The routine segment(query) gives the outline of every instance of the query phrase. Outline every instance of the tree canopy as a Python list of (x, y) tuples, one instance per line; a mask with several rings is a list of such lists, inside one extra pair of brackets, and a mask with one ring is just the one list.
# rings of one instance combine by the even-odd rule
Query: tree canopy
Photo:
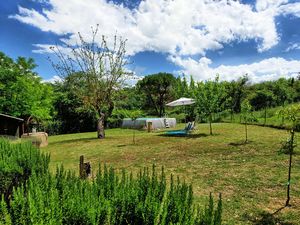
[(140, 92), (146, 96), (146, 103), (149, 108), (153, 108), (155, 112), (155, 114), (161, 117), (164, 115), (165, 111), (165, 104), (170, 100), (173, 98), (174, 88), (173, 90), (175, 83), (175, 78), (172, 74), (166, 73), (156, 73), (158, 74), (154, 74), (146, 76), (141, 80), (137, 83), (138, 88)]
[(32, 116), (38, 119), (42, 120), (51, 118), (52, 106), (52, 100), (53, 92), (51, 87), (48, 83), (43, 83), (41, 78), (33, 71), (36, 66), (33, 59), (29, 58), (20, 57), (14, 60), (4, 54), (5, 53), (0, 52), (0, 112), (11, 115), (20, 117), (26, 119)]

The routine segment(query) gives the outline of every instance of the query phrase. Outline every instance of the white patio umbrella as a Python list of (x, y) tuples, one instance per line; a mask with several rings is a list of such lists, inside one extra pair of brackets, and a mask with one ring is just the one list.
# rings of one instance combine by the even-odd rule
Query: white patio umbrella
[[(174, 107), (177, 106), (182, 106), (191, 105), (195, 103), (195, 100), (191, 98), (183, 98), (185, 97), (181, 98), (166, 104), (168, 106)], [(185, 118), (185, 123), (186, 121), (186, 116)], [(186, 111), (186, 108), (185, 106), (185, 110)], [(185, 114), (187, 113), (185, 112)]]
[(165, 104), (168, 106), (174, 107), (176, 106), (180, 106), (191, 105), (195, 103), (195, 100), (191, 98), (182, 98), (178, 99), (169, 103)]

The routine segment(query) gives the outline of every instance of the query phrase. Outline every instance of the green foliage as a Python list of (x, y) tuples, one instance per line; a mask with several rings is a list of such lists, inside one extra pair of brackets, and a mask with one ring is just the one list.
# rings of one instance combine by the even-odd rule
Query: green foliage
[(222, 105), (224, 101), (224, 97), (225, 91), (224, 86), (223, 84), (219, 82), (219, 77), (217, 76), (212, 82), (211, 80), (204, 82), (198, 83), (198, 86), (196, 94), (196, 101), (198, 112), (201, 115), (207, 118), (208, 118), (210, 125), (210, 134), (212, 134), (211, 124), (213, 119), (213, 114), (222, 111)]
[(50, 159), (49, 155), (42, 154), (37, 148), (33, 147), (31, 143), (11, 143), (8, 141), (0, 138), (0, 196), (3, 194), (7, 200), (11, 194), (13, 188), (25, 182), (29, 178), (32, 173), (36, 173), (39, 175), (43, 174), (47, 172)]
[(47, 121), (46, 126), (46, 130), (49, 134), (66, 133), (71, 133), (92, 131), (96, 131), (96, 122), (97, 124), (96, 112), (92, 109), (84, 106), (83, 100), (78, 96), (77, 90), (72, 83), (71, 77), (69, 77), (63, 81), (65, 82), (58, 82), (52, 85), (55, 92), (54, 105), (55, 112), (54, 119), (55, 120)]
[(290, 185), (291, 177), (292, 161), (292, 157), (294, 150), (295, 145), (296, 147), (295, 136), (295, 131), (299, 123), (300, 119), (300, 104), (296, 104), (285, 108), (278, 112), (284, 117), (282, 118), (284, 118), (290, 121), (291, 121), (292, 125), (289, 129), (290, 136), (287, 141), (283, 143), (282, 147), (280, 151), (285, 153), (289, 153), (289, 163), (287, 189), (287, 198), (285, 206), (290, 206)]
[(8, 57), (4, 53), (0, 52), (0, 112), (20, 117), (26, 119), (31, 116), (42, 120), (51, 118), (52, 104), (52, 98), (53, 92), (51, 87), (49, 84), (43, 83), (41, 79), (33, 70), (36, 66), (31, 58), (27, 59), (20, 57), (15, 61)]
[[(156, 172), (155, 165), (151, 170), (144, 168), (135, 177), (124, 170), (119, 174), (112, 168), (99, 166), (97, 174), (92, 181), (82, 180), (69, 171), (67, 173), (62, 167), (57, 169), (55, 177), (48, 172), (49, 156), (42, 154), (29, 143), (12, 144), (5, 140), (0, 140), (0, 182), (2, 189), (1, 194), (7, 194), (6, 186), (15, 187), (12, 194), (6, 200), (2, 197), (0, 203), (0, 224), (35, 224), (122, 224), (209, 224), (205, 222), (210, 220), (212, 224), (221, 224), (221, 196), (215, 209), (211, 195), (209, 203), (203, 211), (199, 206), (194, 204), (192, 186), (180, 181), (178, 177), (175, 182), (172, 175), (168, 185), (163, 167), (160, 173)], [(13, 183), (9, 180), (18, 181)]]
[(224, 84), (226, 92), (226, 98), (225, 105), (231, 112), (232, 113), (236, 113), (240, 112), (241, 108), (241, 105), (242, 101), (246, 94), (245, 92), (246, 90), (248, 79), (248, 77), (247, 76), (243, 76), (236, 81), (228, 82), (224, 82)]
[(254, 107), (255, 110), (257, 110), (269, 107), (274, 99), (274, 96), (272, 92), (268, 90), (258, 90), (249, 97), (250, 104)]
[(252, 107), (250, 103), (246, 98), (242, 103), (241, 106), (241, 114), (243, 119), (245, 123), (247, 123), (252, 120), (253, 120)]
[[(192, 187), (183, 182), (178, 179), (174, 181), (173, 175), (168, 186), (163, 167), (161, 173), (157, 173), (155, 166), (151, 171), (145, 168), (138, 173), (136, 178), (132, 174), (128, 174), (123, 170), (121, 174), (116, 173), (113, 168), (103, 167), (99, 167), (96, 178), (91, 182), (77, 178), (75, 175), (69, 172), (65, 172), (63, 168), (58, 169), (55, 176), (48, 175), (40, 176), (33, 174), (28, 183), (14, 191), (13, 198), (10, 202), (11, 206), (9, 210), (13, 224), (192, 224), (221, 224), (221, 215), (222, 209), (221, 196), (215, 209), (212, 196), (210, 196), (209, 202), (203, 211), (198, 206), (193, 203), (193, 196)], [(5, 206), (1, 211), (5, 212)]]
[[(295, 139), (292, 144), (292, 140), (291, 137), (288, 137), (286, 140), (282, 141), (281, 146), (279, 150), (279, 154), (289, 154), (291, 153), (291, 149), (293, 149), (297, 146)], [(292, 148), (291, 147), (292, 145)]]
[(290, 129), (295, 130), (297, 127), (300, 121), (300, 104), (294, 104), (287, 107), (286, 107), (282, 109), (277, 114), (288, 120), (292, 123)]
[(159, 74), (155, 74), (146, 76), (141, 80), (137, 83), (138, 90), (143, 94), (146, 96), (146, 101), (144, 106), (146, 109), (153, 110), (156, 115), (161, 117), (164, 115), (165, 111), (165, 105), (169, 100), (173, 99), (174, 93), (175, 82), (175, 78), (172, 74), (166, 73), (157, 73)]
[(11, 218), (7, 208), (7, 205), (4, 199), (4, 197), (2, 197), (0, 201), (0, 225), (12, 225)]
[(108, 118), (109, 127), (120, 127), (123, 119), (126, 118), (131, 118), (132, 120), (136, 120), (137, 118), (145, 116), (145, 114), (143, 111), (139, 110), (135, 110), (119, 109), (114, 109), (110, 118)]

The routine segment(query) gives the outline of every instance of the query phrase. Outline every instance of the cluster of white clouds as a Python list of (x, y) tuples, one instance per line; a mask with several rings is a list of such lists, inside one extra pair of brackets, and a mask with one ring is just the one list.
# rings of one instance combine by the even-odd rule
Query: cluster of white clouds
[(300, 43), (290, 43), (288, 47), (287, 47), (285, 51), (288, 52), (292, 50), (300, 50)]
[(219, 74), (221, 80), (235, 80), (242, 76), (247, 74), (251, 82), (260, 82), (270, 80), (274, 80), (279, 78), (283, 76), (288, 77), (293, 77), (297, 76), (300, 69), (300, 61), (294, 60), (286, 60), (282, 58), (270, 58), (257, 62), (249, 64), (243, 64), (235, 66), (228, 66), (222, 65), (215, 68), (211, 68), (210, 65), (212, 62), (209, 58), (203, 57), (198, 61), (193, 60), (192, 58), (184, 59), (177, 57), (173, 57), (169, 59), (187, 70), (182, 70), (182, 73), (189, 72), (186, 74), (196, 74), (204, 80), (208, 80), (214, 78), (215, 74)]
[[(227, 73), (240, 74), (246, 71), (256, 82), (264, 77), (273, 79), (277, 73), (287, 71), (289, 65), (294, 65), (295, 61), (288, 61), (281, 58), (266, 59), (260, 62), (246, 65), (234, 66), (221, 66), (217, 68), (211, 68), (211, 60), (205, 57), (207, 51), (223, 49), (223, 45), (236, 41), (256, 40), (257, 46), (257, 52), (265, 52), (279, 43), (280, 37), (276, 29), (275, 17), (279, 15), (286, 15), (290, 14), (300, 17), (300, 3), (291, 3), (287, 0), (257, 0), (255, 7), (234, 0), (142, 0), (135, 9), (130, 9), (121, 4), (115, 4), (111, 1), (103, 0), (87, 0), (83, 1), (73, 0), (64, 1), (58, 0), (50, 0), (46, 3), (51, 7), (40, 12), (34, 9), (30, 9), (19, 6), (19, 13), (10, 17), (34, 26), (46, 32), (51, 32), (62, 36), (61, 41), (67, 44), (75, 44), (77, 39), (77, 32), (81, 33), (87, 39), (91, 38), (91, 26), (99, 25), (101, 34), (109, 36), (116, 33), (128, 39), (127, 46), (128, 56), (144, 51), (151, 51), (167, 53), (169, 60), (182, 68), (185, 73), (192, 74), (196, 79), (203, 80), (210, 78), (218, 71), (227, 79), (231, 79), (233, 75), (226, 75)], [(44, 53), (49, 51), (49, 45), (37, 44), (35, 52)], [(269, 70), (261, 67), (273, 65)], [(279, 71), (283, 66), (287, 66), (283, 71)], [(197, 56), (200, 60), (192, 60)]]

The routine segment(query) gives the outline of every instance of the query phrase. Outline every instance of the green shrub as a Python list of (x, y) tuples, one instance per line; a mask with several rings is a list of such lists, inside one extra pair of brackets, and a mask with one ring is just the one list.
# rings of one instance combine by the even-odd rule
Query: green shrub
[(95, 224), (137, 224), (185, 224), (190, 225), (221, 224), (222, 204), (220, 195), (216, 208), (211, 194), (206, 208), (202, 209), (193, 202), (193, 195), (192, 186), (180, 181), (178, 177), (175, 182), (173, 176), (167, 181), (163, 168), (159, 174), (153, 165), (152, 171), (145, 168), (136, 175), (128, 174), (124, 170), (117, 174), (113, 168), (100, 167), (96, 176), (91, 180), (82, 180), (69, 171), (64, 171), (63, 167), (59, 168), (54, 176), (48, 172), (49, 155), (43, 154), (29, 143), (11, 143), (6, 140), (0, 140), (0, 224), (28, 225), (45, 224), (70, 224), (74, 225)]
[(47, 135), (57, 135), (62, 133), (62, 122), (58, 120), (53, 120), (49, 121), (49, 120), (47, 121), (43, 124), (44, 126), (45, 131), (49, 134)]
[(49, 155), (42, 154), (39, 150), (30, 143), (11, 143), (7, 140), (3, 139), (0, 139), (0, 196), (4, 195), (6, 200), (8, 199), (14, 187), (25, 182), (33, 172), (39, 175), (43, 174), (47, 172), (50, 159)]
[(168, 186), (167, 181), (163, 168), (160, 173), (155, 172), (155, 167), (150, 171), (146, 168), (140, 171), (135, 178), (132, 174), (128, 174), (124, 171), (120, 174), (116, 173), (113, 168), (108, 168), (104, 165), (104, 169), (100, 167), (96, 178), (90, 181), (80, 179), (70, 172), (65, 172), (62, 168), (58, 169), (54, 177), (49, 174), (42, 176), (33, 175), (25, 185), (16, 189), (13, 194), (13, 197), (10, 203), (9, 215), (13, 224), (130, 224), (134, 225), (143, 224), (204, 224), (221, 224), (221, 215), (222, 209), (221, 196), (215, 208), (212, 197), (211, 195), (207, 206), (203, 209), (193, 203), (193, 194), (191, 185), (186, 184), (178, 179), (175, 182), (172, 175)]

